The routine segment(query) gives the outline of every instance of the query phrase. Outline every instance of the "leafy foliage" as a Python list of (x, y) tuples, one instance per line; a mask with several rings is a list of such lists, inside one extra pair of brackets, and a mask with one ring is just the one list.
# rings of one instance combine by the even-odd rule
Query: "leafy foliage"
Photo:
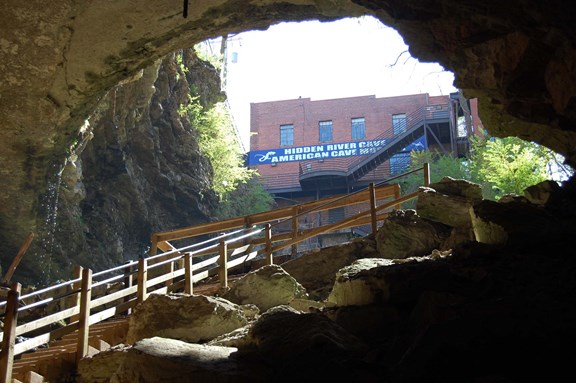
[(264, 188), (255, 175), (245, 183), (240, 183), (237, 189), (227, 194), (216, 212), (216, 216), (220, 219), (225, 219), (252, 214), (269, 210), (273, 208), (274, 202), (273, 198)]
[[(411, 151), (411, 163), (407, 171), (411, 171), (420, 168), (426, 163), (430, 163), (430, 179), (432, 183), (440, 181), (445, 175), (457, 179), (464, 179), (471, 180), (471, 176), (467, 165), (464, 160), (439, 153), (430, 151), (423, 150), (421, 151)], [(399, 180), (399, 182), (404, 194), (415, 192), (423, 183), (422, 172), (416, 172)], [(414, 208), (415, 202), (411, 201), (403, 204), (403, 208)]]
[(214, 53), (210, 48), (210, 41), (205, 42), (194, 45), (194, 50), (197, 56), (202, 60), (208, 62), (215, 68), (219, 71), (221, 70), (223, 65), (224, 57), (221, 53)]
[(514, 137), (498, 138), (485, 141), (478, 140), (474, 141), (470, 165), (471, 172), (478, 179), (486, 180), (490, 185), (496, 199), (508, 193), (522, 194), (525, 188), (552, 178), (550, 165), (555, 159), (555, 154), (543, 146)]
[[(442, 177), (447, 176), (457, 179), (463, 179), (480, 184), (482, 188), (484, 198), (496, 200), (509, 193), (522, 194), (525, 188), (546, 180), (555, 178), (551, 167), (559, 168), (566, 175), (571, 175), (572, 170), (560, 164), (561, 160), (557, 154), (542, 146), (513, 137), (499, 139), (495, 138), (486, 141), (477, 139), (472, 141), (471, 155), (469, 159), (457, 158), (435, 152), (425, 151), (411, 152), (411, 164), (408, 170), (414, 170), (421, 167), (426, 162), (431, 164), (430, 182), (438, 182)], [(404, 177), (400, 182), (405, 193), (414, 192), (422, 183), (421, 172)]]
[(250, 214), (262, 211), (268, 210), (273, 203), (273, 199), (264, 189), (257, 179), (257, 173), (255, 169), (250, 169), (244, 166), (244, 160), (229, 111), (224, 103), (218, 103), (206, 111), (199, 102), (199, 96), (193, 94), (189, 98), (189, 103), (180, 107), (179, 112), (181, 116), (187, 117), (189, 121), (198, 134), (198, 141), (200, 150), (210, 161), (213, 168), (213, 189), (218, 195), (221, 202), (216, 214), (221, 219)]
[(199, 101), (199, 96), (192, 95), (189, 99), (189, 104), (180, 108), (180, 114), (187, 117), (198, 133), (198, 139), (200, 150), (210, 161), (214, 170), (213, 183), (213, 189), (219, 195), (220, 199), (237, 188), (240, 183), (246, 183), (256, 172), (244, 166), (243, 157), (233, 126), (230, 114), (224, 103), (218, 103), (208, 110), (204, 110)]

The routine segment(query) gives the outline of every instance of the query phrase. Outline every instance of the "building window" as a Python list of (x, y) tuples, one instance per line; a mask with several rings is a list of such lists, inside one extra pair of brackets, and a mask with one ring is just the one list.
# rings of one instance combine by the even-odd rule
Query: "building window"
[(292, 124), (288, 124), (290, 125), (281, 125), (280, 128), (280, 146), (289, 146), (294, 144), (294, 128)]
[(354, 118), (351, 120), (352, 138), (354, 140), (364, 139), (365, 137), (365, 120), (362, 116), (362, 118)]
[(407, 123), (406, 114), (396, 114), (392, 116), (392, 124), (394, 135), (397, 135), (402, 133), (406, 131), (407, 125)]
[(407, 170), (409, 166), (411, 161), (410, 152), (406, 152), (404, 153), (399, 153), (395, 155), (390, 158), (390, 174), (395, 175), (400, 174)]
[(319, 124), (319, 141), (322, 142), (331, 142), (332, 140), (332, 121), (320, 121)]

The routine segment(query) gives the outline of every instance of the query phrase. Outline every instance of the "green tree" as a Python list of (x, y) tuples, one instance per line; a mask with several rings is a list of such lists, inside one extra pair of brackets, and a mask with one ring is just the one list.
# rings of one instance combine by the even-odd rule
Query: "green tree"
[(244, 164), (244, 156), (241, 150), (229, 110), (224, 103), (218, 103), (206, 111), (199, 102), (199, 97), (192, 92), (187, 105), (182, 105), (179, 111), (180, 115), (186, 117), (197, 132), (200, 151), (210, 160), (213, 170), (213, 189), (219, 197), (220, 204), (215, 214), (222, 219), (251, 214), (267, 210), (273, 205), (273, 199), (264, 189), (258, 180), (256, 170), (247, 168)]
[(552, 164), (557, 163), (557, 155), (549, 149), (532, 142), (525, 141), (516, 137), (508, 137), (485, 140), (472, 140), (472, 153), (469, 163), (471, 173), (475, 179), (487, 181), (490, 186), (492, 193), (485, 189), (485, 193), (499, 200), (504, 194), (513, 193), (522, 195), (525, 188), (546, 180), (553, 179), (551, 168)]
[(198, 133), (198, 141), (200, 150), (211, 162), (213, 169), (213, 189), (219, 196), (221, 200), (229, 193), (236, 189), (240, 183), (245, 183), (255, 174), (255, 170), (245, 167), (242, 153), (233, 125), (231, 115), (224, 103), (218, 103), (206, 111), (199, 102), (199, 97), (191, 94), (188, 105), (180, 107), (180, 114), (187, 117), (194, 128)]
[(219, 219), (225, 219), (248, 215), (269, 210), (273, 208), (275, 202), (271, 195), (267, 192), (259, 181), (256, 175), (244, 183), (240, 183), (237, 189), (225, 195), (218, 208), (216, 214)]
[[(472, 148), (470, 158), (457, 158), (436, 152), (425, 151), (411, 152), (411, 163), (408, 170), (414, 170), (420, 168), (426, 162), (430, 164), (431, 172), (430, 177), (432, 182), (436, 182), (445, 176), (472, 181), (481, 185), (484, 198), (496, 200), (509, 193), (522, 194), (525, 188), (546, 180), (556, 178), (552, 168), (556, 168), (566, 176), (570, 176), (574, 172), (569, 168), (560, 164), (561, 159), (556, 153), (545, 147), (513, 137), (499, 139), (495, 138), (487, 140), (474, 139), (471, 143)], [(405, 177), (399, 181), (404, 193), (416, 191), (418, 187), (422, 185), (422, 176), (420, 172)]]

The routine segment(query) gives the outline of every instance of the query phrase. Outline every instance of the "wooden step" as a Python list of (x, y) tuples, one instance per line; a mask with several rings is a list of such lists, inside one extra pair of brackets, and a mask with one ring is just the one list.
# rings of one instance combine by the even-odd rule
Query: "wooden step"
[(44, 383), (48, 381), (42, 375), (37, 373), (32, 370), (27, 370), (25, 371), (14, 371), (13, 374), (13, 383), (19, 382), (22, 383)]
[(90, 338), (89, 341), (89, 345), (98, 351), (103, 351), (108, 350), (111, 346), (109, 343), (101, 339), (97, 338)]
[(39, 374), (32, 371), (28, 371), (25, 375), (25, 377), (23, 383), (43, 383), (47, 382), (42, 375)]
[[(26, 383), (27, 375), (37, 379), (36, 375), (43, 376), (44, 380), (41, 382), (55, 382), (63, 375), (72, 373), (75, 368), (76, 355), (73, 351), (72, 353), (65, 353), (61, 354), (57, 357), (37, 360), (31, 360), (31, 363), (14, 366), (13, 371), (13, 376), (24, 383)], [(32, 373), (37, 375), (30, 374)]]
[[(73, 370), (76, 358), (76, 351), (78, 339), (78, 332), (76, 331), (50, 343), (48, 347), (39, 349), (19, 355), (18, 359), (14, 360), (13, 371), (13, 383), (43, 383), (58, 378), (59, 374)], [(89, 332), (89, 344), (87, 356), (92, 356), (100, 352), (108, 349), (112, 346), (124, 342), (128, 329), (128, 318), (124, 317), (107, 321), (92, 325)]]
[[(75, 347), (73, 348), (56, 348), (48, 352), (38, 353), (39, 352), (29, 354), (25, 354), (27, 358), (23, 358), (18, 361), (18, 365), (25, 364), (29, 361), (38, 361), (48, 359), (65, 358), (67, 354), (75, 354)], [(16, 360), (14, 364), (16, 365)]]

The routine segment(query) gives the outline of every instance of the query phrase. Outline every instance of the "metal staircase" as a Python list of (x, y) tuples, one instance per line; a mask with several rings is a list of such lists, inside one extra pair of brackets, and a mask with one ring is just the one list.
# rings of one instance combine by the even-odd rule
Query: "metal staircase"
[(361, 157), (350, 164), (346, 175), (347, 181), (350, 184), (358, 180), (403, 150), (416, 140), (425, 134), (427, 125), (432, 123), (449, 122), (449, 113), (447, 105), (442, 105), (439, 110), (432, 106), (425, 107), (418, 110), (407, 116), (406, 121), (406, 127), (405, 131), (390, 138), (390, 132), (387, 132), (376, 139), (388, 139), (389, 141), (386, 145), (380, 148), (374, 153), (364, 157)]

